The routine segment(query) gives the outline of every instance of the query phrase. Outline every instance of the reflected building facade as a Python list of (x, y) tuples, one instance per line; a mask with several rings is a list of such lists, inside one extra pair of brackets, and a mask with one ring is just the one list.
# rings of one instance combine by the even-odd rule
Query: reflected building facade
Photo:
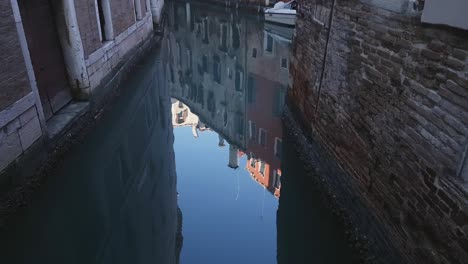
[(288, 81), (289, 55), (289, 41), (279, 36), (272, 30), (265, 30), (263, 22), (253, 17), (240, 17), (236, 14), (226, 11), (222, 12), (214, 7), (177, 1), (169, 4), (169, 27), (171, 32), (166, 40), (168, 48), (167, 69), (166, 74), (173, 102), (173, 123), (175, 127), (182, 125), (191, 126), (194, 137), (207, 126), (217, 132), (220, 137), (219, 145), (224, 146), (224, 140), (230, 144), (228, 166), (234, 169), (239, 167), (239, 158), (244, 155), (248, 156), (245, 168), (253, 179), (263, 186), (276, 197), (280, 196), (282, 133), (281, 115)]
[(182, 215), (179, 209), (177, 200), (175, 159), (173, 145), (174, 139), (170, 116), (170, 99), (164, 78), (164, 68), (155, 51), (144, 61), (140, 71), (122, 84), (126, 88), (114, 103), (114, 107), (87, 137), (86, 141), (74, 147), (66, 160), (44, 186), (45, 190), (33, 204), (31, 208), (22, 213), (13, 227), (1, 235), (2, 259), (7, 263), (177, 263), (182, 245)]

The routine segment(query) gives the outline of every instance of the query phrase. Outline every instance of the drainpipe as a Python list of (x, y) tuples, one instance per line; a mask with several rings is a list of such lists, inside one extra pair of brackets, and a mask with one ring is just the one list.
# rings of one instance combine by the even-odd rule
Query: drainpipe
[(314, 115), (314, 120), (319, 106), (320, 101), (321, 91), (325, 70), (326, 63), (328, 52), (329, 41), (331, 33), (332, 27), (333, 19), (335, 4), (336, 0), (333, 0), (329, 18), (329, 27), (327, 35), (326, 43), (325, 48), (323, 59), (319, 85), (318, 90), (318, 94)]

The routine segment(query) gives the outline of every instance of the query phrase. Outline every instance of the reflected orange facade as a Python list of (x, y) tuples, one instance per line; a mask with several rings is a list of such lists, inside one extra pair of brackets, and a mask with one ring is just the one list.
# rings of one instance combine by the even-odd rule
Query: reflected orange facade
[(246, 167), (253, 179), (262, 185), (276, 197), (280, 197), (281, 182), (280, 184), (281, 170), (282, 132), (281, 113), (285, 88), (273, 80), (269, 80), (258, 75), (250, 74), (248, 82), (255, 82), (247, 88), (256, 90), (248, 91), (247, 116), (247, 149), (246, 153), (248, 157)]

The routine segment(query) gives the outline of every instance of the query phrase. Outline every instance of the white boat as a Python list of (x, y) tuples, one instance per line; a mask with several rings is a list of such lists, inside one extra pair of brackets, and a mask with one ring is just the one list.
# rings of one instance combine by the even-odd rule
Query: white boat
[(295, 26), (296, 18), (296, 10), (294, 9), (295, 5), (295, 0), (285, 3), (281, 1), (277, 2), (274, 6), (273, 8), (269, 8), (264, 10), (265, 18), (266, 21), (290, 26)]

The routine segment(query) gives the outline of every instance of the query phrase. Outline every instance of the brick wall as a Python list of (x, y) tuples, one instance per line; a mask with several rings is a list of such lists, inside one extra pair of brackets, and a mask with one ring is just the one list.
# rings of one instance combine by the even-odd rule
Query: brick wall
[(290, 101), (294, 102), (298, 119), (302, 120), (304, 131), (315, 139), (352, 178), (352, 182), (362, 195), (362, 199), (391, 234), (391, 243), (400, 249), (404, 258), (413, 263), (460, 263), (468, 258), (468, 198), (467, 185), (459, 175), (468, 139), (468, 32), (444, 27), (420, 24), (420, 12), (411, 9), (411, 5), (397, 12), (379, 6), (380, 1), (337, 0), (334, 9), (328, 46), (327, 42), (332, 0), (299, 0), (299, 17), (293, 49), (294, 56), (290, 70), (294, 83), (289, 93)]
[(0, 0), (0, 55), (0, 94), (0, 112), (21, 98), (31, 92), (25, 64), (19, 40), (10, 0)]
[(87, 57), (92, 53), (101, 47), (102, 45), (99, 33), (99, 29), (97, 21), (96, 11), (95, 0), (81, 0), (79, 1), (75, 1), (75, 6), (78, 23), (80, 30), (81, 39), (82, 39), (85, 57)]
[(134, 24), (136, 19), (135, 15), (135, 11), (134, 0), (116, 0), (111, 2), (111, 9), (112, 19), (114, 31), (114, 35), (117, 36), (133, 24)]

